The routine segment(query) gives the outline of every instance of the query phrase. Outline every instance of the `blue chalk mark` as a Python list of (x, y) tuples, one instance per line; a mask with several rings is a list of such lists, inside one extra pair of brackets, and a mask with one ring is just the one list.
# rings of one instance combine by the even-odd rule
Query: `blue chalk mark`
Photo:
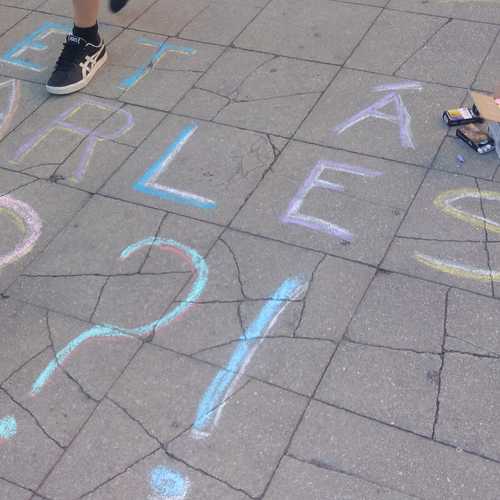
[(196, 131), (198, 127), (194, 122), (185, 127), (171, 144), (166, 149), (162, 155), (145, 173), (140, 179), (135, 182), (133, 186), (134, 190), (163, 199), (177, 203), (204, 209), (212, 209), (217, 207), (217, 204), (212, 200), (187, 192), (161, 185), (156, 182), (160, 176), (168, 167), (175, 157)]
[(7, 63), (37, 72), (42, 72), (45, 68), (27, 59), (19, 59), (18, 57), (25, 51), (29, 49), (40, 51), (47, 50), (48, 48), (47, 44), (43, 42), (43, 39), (51, 33), (71, 33), (71, 26), (49, 22), (44, 22), (39, 28), (24, 38), (10, 49), (3, 54), (0, 60)]
[(169, 247), (185, 256), (196, 271), (196, 278), (187, 297), (163, 317), (148, 324), (131, 329), (110, 325), (101, 325), (95, 326), (85, 331), (71, 341), (62, 349), (56, 353), (56, 357), (52, 360), (33, 383), (31, 393), (35, 394), (39, 393), (60, 365), (80, 346), (88, 340), (95, 338), (118, 337), (140, 337), (145, 336), (167, 325), (186, 311), (198, 298), (202, 293), (208, 280), (208, 268), (203, 257), (193, 249), (174, 240), (151, 237), (131, 245), (124, 250), (120, 256), (122, 260), (127, 258), (133, 253), (146, 246)]
[(146, 64), (140, 67), (129, 76), (125, 78), (120, 82), (119, 87), (124, 90), (128, 90), (134, 86), (148, 73), (149, 73), (156, 63), (158, 63), (167, 52), (175, 52), (188, 55), (196, 53), (196, 50), (188, 47), (182, 47), (161, 41), (148, 39), (144, 37), (140, 37), (137, 41), (142, 45), (159, 48), (152, 56)]
[(257, 317), (250, 325), (244, 334), (240, 337), (239, 342), (225, 368), (219, 371), (205, 393), (198, 407), (197, 413), (193, 428), (197, 433), (203, 433), (212, 423), (215, 417), (214, 410), (225, 398), (231, 385), (238, 375), (241, 369), (245, 366), (253, 352), (253, 348), (257, 340), (263, 336), (283, 309), (287, 302), (296, 297), (304, 287), (304, 281), (298, 277), (285, 280), (263, 307)]
[(165, 499), (175, 498), (176, 499), (181, 499), (186, 496), (189, 486), (189, 482), (179, 473), (162, 466), (159, 466), (151, 471), (150, 482), (151, 487), (155, 493)]
[(17, 423), (15, 418), (11, 416), (8, 416), (0, 420), (0, 439), (8, 440), (15, 436), (17, 432)]

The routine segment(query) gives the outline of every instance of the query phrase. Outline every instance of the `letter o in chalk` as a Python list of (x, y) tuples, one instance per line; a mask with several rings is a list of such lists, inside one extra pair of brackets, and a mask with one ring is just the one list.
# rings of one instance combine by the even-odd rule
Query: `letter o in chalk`
[(26, 255), (30, 252), (41, 235), (42, 225), (41, 219), (37, 213), (32, 207), (25, 203), (12, 197), (7, 196), (0, 196), (0, 212), (4, 212), (11, 217), (16, 224), (22, 227), (24, 234), (23, 240), (17, 245), (13, 251), (0, 257), (0, 269), (18, 260)]

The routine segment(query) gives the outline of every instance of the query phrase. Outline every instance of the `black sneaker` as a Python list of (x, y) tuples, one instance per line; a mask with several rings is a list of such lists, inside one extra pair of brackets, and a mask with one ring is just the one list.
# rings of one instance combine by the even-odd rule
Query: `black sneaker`
[(114, 13), (116, 13), (123, 9), (128, 2), (128, 0), (110, 0), (110, 10)]
[(87, 86), (99, 68), (104, 64), (107, 59), (107, 53), (104, 44), (101, 39), (99, 45), (93, 45), (82, 38), (72, 34), (68, 34), (62, 52), (57, 62), (53, 73), (46, 86), (48, 92), (54, 94), (69, 94), (77, 91)]

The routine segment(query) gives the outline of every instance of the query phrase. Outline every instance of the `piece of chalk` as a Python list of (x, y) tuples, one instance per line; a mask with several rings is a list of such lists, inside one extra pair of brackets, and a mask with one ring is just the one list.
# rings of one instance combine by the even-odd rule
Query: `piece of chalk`
[(457, 158), (456, 158), (459, 163), (464, 163), (465, 161), (464, 157), (461, 155), (457, 155)]

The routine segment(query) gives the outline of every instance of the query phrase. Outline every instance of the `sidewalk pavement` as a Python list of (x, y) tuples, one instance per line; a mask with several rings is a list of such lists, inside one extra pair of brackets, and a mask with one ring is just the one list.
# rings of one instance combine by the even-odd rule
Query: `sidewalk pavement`
[(132, 0), (123, 12), (113, 17), (103, 5), (101, 23), (111, 59), (85, 91), (68, 97), (50, 97), (43, 88), (71, 22), (70, 0), (0, 0), (0, 499), (189, 500), (314, 500), (499, 499), (500, 481), (500, 164), (495, 152), (482, 157), (457, 140), (441, 121), (441, 111), (469, 102), (468, 89), (494, 91), (500, 60), (500, 1), (407, 0)]

